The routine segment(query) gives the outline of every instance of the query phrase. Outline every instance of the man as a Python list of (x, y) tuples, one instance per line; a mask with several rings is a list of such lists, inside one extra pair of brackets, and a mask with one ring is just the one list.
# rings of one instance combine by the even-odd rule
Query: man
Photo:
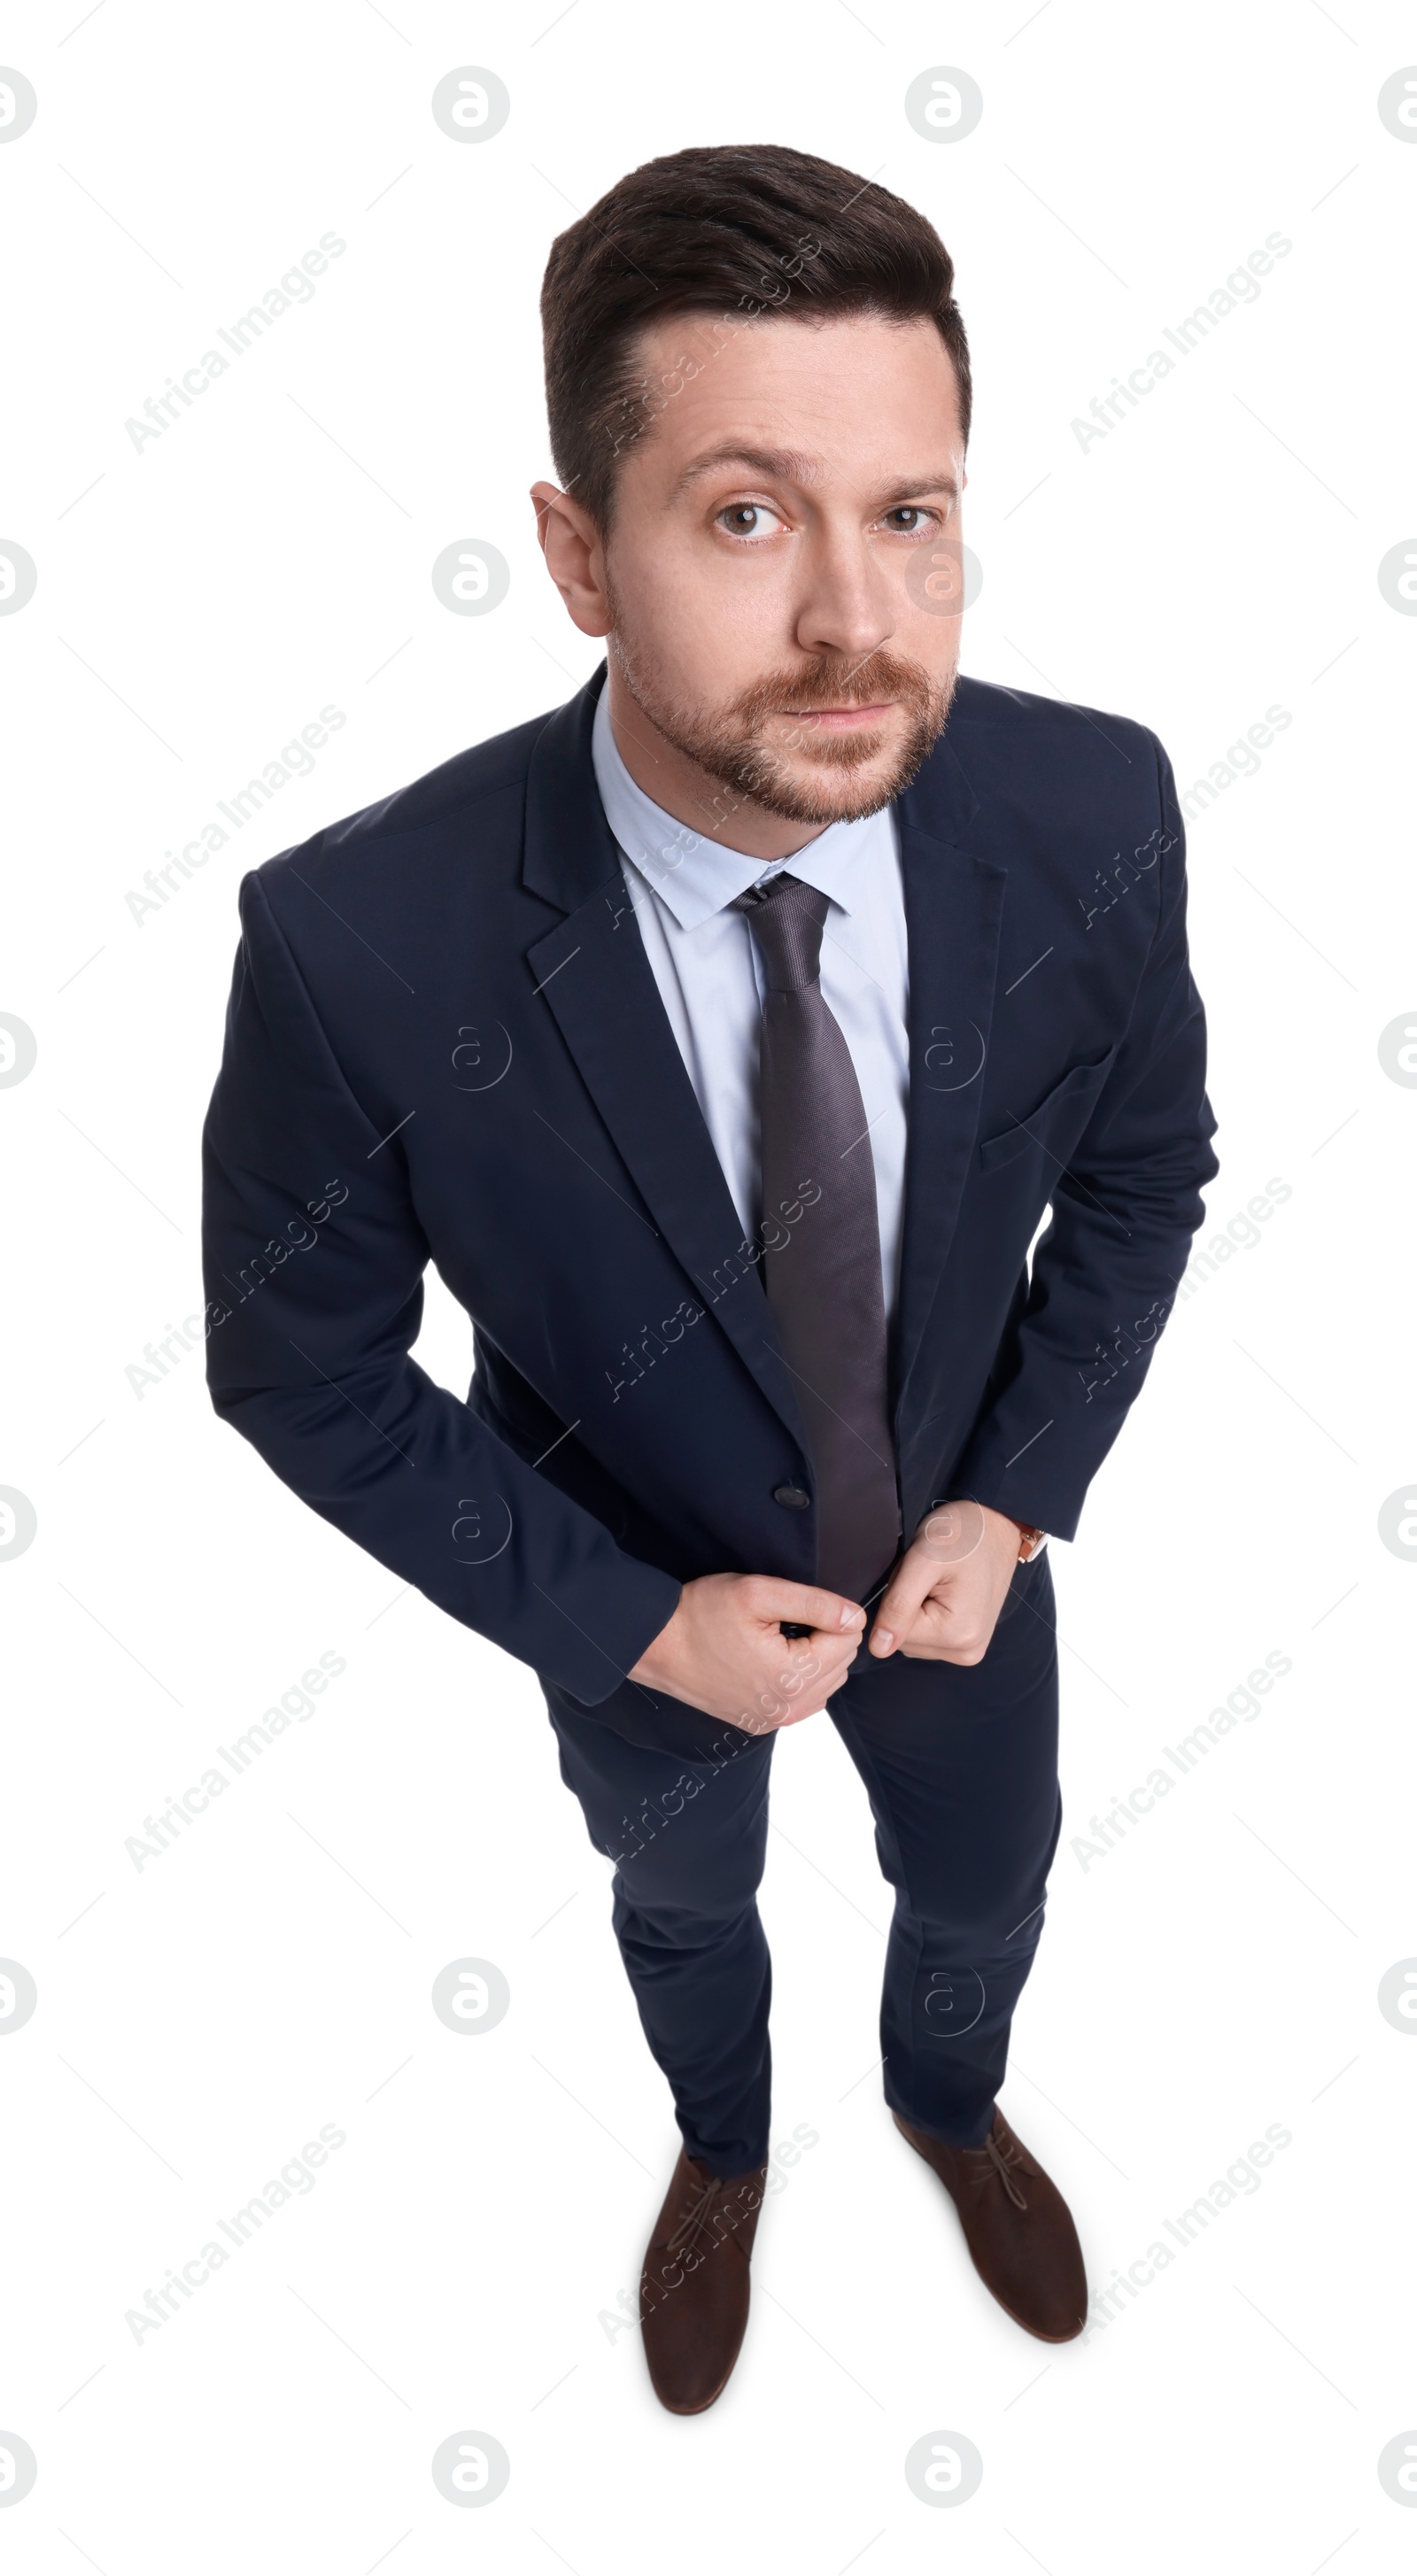
[[(969, 359), (948, 256), (929, 223), (887, 192), (794, 150), (682, 151), (631, 174), (554, 244), (542, 296), (555, 483), (533, 487), (544, 557), (571, 618), (609, 657), (578, 696), (248, 875), (224, 1059), (205, 1133), (212, 1401), (299, 1495), (444, 1609), (535, 1668), (593, 1843), (615, 1860), (613, 1921), (649, 2044), (672, 2088), (683, 2144), (643, 2268), (642, 2330), (656, 2394), (678, 2413), (710, 2405), (737, 2359), (768, 2145), (770, 1964), (757, 1911), (774, 1732), (826, 1709), (865, 1784), (895, 1905), (880, 2018), (886, 2102), (955, 2201), (977, 2269), (1020, 2326), (1058, 2342), (1085, 2323), (1083, 2259), (1065, 2202), (997, 2109), (1012, 2013), (1036, 1949), (1059, 1820), (1052, 1590), (1044, 1534), (1073, 1537), (1085, 1492), (1146, 1372), (1214, 1172), (1201, 1009), (1186, 963), (1182, 828), (1166, 753), (1141, 725), (956, 677)], [(464, 1405), (410, 1361), (429, 1259), (475, 1321), (476, 1370)]]

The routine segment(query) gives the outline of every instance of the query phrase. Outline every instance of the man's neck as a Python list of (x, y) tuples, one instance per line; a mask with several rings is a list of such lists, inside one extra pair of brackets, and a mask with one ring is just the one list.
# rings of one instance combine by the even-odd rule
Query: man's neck
[(667, 739), (628, 692), (613, 657), (609, 661), (606, 684), (608, 711), (616, 747), (634, 783), (662, 810), (707, 840), (769, 863), (794, 855), (820, 836), (825, 825), (809, 825), (775, 814), (713, 775)]

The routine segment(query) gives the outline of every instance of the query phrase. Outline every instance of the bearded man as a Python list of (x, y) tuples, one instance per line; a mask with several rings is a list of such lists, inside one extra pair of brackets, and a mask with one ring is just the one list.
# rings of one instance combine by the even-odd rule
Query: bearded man
[[(640, 2313), (653, 2388), (672, 2411), (699, 2412), (723, 2391), (742, 2343), (770, 2135), (769, 1958), (758, 1910), (775, 1734), (826, 1713), (863, 1782), (895, 1907), (881, 1995), (882, 2083), (898, 2131), (945, 2184), (984, 2282), (1021, 2328), (1061, 2342), (1086, 2322), (1084, 2263), (1065, 2200), (998, 2108), (1012, 2016), (1037, 1948), (1059, 1825), (1056, 1644), (1047, 1534), (1073, 1539), (1085, 1494), (1145, 1376), (1214, 1173), (1201, 1006), (1187, 965), (1183, 829), (1167, 754), (1140, 723), (958, 676), (971, 367), (948, 254), (928, 221), (886, 190), (804, 153), (768, 146), (685, 150), (629, 174), (553, 244), (542, 297), (553, 482), (532, 487), (545, 564), (575, 627), (608, 649), (580, 693), (247, 875), (225, 1055), (205, 1130), (210, 1387), (217, 1410), (313, 1508), (458, 1620), (534, 1668), (592, 1843), (614, 1861), (612, 1926), (683, 2140), (643, 2266)], [(476, 1369), (463, 1403), (411, 1360), (429, 1260), (473, 1319)], [(288, 1257), (297, 1224), (344, 1186), (312, 1257)]]

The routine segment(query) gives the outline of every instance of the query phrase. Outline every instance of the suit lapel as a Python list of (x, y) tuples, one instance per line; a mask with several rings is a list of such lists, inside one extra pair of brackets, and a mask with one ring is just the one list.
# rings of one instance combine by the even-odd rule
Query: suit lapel
[(903, 1253), (892, 1371), (895, 1430), (899, 1441), (911, 1377), (954, 1230), (977, 1130), (992, 1016), (1006, 869), (923, 827), (915, 818), (922, 800), (912, 791), (897, 807), (907, 923), (909, 975), (909, 1086)]
[[(523, 882), (565, 916), (529, 949), (529, 968), (626, 1166), (664, 1236), (793, 1438), (805, 1446), (805, 1434), (756, 1264), (727, 1286), (724, 1266), (743, 1240), (737, 1214), (656, 986), (594, 779), (589, 741), (604, 665), (580, 693), (549, 718), (535, 744), (528, 781)], [(1006, 869), (963, 845), (980, 806), (945, 738), (897, 805), (908, 943), (910, 1068), (902, 1271), (892, 1353), (893, 1416), (898, 1440), (912, 1375), (954, 1230), (977, 1130), (992, 1017)]]
[(564, 908), (566, 917), (532, 945), (527, 956), (541, 1004), (549, 1009), (615, 1144), (660, 1231), (797, 1444), (805, 1446), (805, 1434), (757, 1265), (736, 1257), (743, 1240), (741, 1224), (656, 985), (595, 783), (589, 736), (603, 669), (583, 691), (549, 720), (536, 744), (529, 781), (523, 877), (528, 887)]

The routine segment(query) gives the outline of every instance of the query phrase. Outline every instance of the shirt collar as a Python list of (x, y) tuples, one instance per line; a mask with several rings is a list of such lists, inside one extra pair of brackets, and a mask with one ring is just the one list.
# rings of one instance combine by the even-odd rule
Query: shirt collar
[(631, 776), (616, 743), (609, 715), (607, 686), (600, 691), (593, 722), (591, 748), (594, 774), (610, 830), (621, 851), (685, 930), (693, 930), (757, 882), (784, 869), (824, 893), (848, 915), (861, 898), (859, 872), (885, 820), (884, 814), (831, 824), (789, 859), (770, 863), (708, 839), (658, 806)]

